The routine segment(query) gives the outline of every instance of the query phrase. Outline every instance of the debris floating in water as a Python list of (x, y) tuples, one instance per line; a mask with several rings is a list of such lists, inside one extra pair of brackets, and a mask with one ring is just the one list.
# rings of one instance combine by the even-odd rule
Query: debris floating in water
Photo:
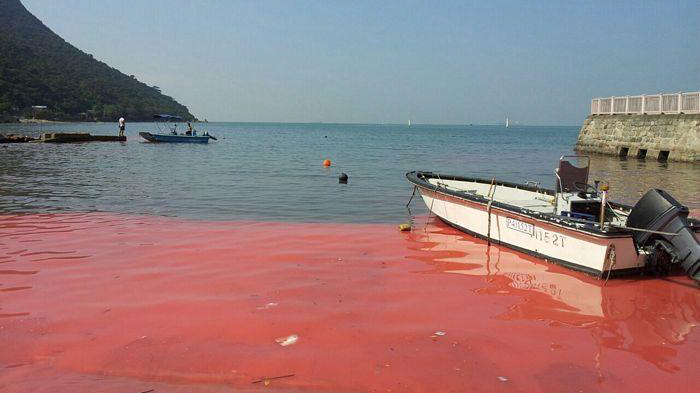
[(503, 382), (507, 382), (508, 380), (508, 378), (501, 376), (498, 377), (499, 381)]
[(287, 346), (295, 344), (298, 340), (299, 339), (298, 335), (294, 334), (292, 334), (292, 335), (284, 337), (280, 337), (274, 340), (280, 345), (283, 346)]
[(270, 302), (266, 304), (265, 305), (256, 307), (256, 309), (261, 310), (269, 309), (269, 308), (277, 306), (279, 304), (276, 302)]
[(252, 381), (253, 384), (259, 383), (263, 383), (265, 386), (269, 385), (272, 380), (286, 378), (295, 376), (295, 374), (286, 374), (288, 375), (284, 375), (272, 377), (264, 377), (258, 380)]

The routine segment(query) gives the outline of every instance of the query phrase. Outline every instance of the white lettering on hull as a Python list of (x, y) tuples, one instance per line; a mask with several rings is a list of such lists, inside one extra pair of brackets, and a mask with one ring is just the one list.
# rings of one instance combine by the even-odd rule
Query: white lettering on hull
[(534, 225), (517, 220), (507, 217), (506, 222), (508, 228), (534, 236)]
[(508, 217), (506, 219), (506, 224), (507, 228), (530, 235), (534, 239), (546, 244), (550, 244), (557, 247), (565, 247), (566, 237), (558, 233), (552, 232), (536, 227), (532, 224), (521, 221)]
[(551, 232), (538, 228), (536, 228), (535, 234), (532, 236), (536, 239), (546, 244), (550, 244), (557, 247), (565, 248), (565, 241), (566, 237), (562, 235), (557, 233)]

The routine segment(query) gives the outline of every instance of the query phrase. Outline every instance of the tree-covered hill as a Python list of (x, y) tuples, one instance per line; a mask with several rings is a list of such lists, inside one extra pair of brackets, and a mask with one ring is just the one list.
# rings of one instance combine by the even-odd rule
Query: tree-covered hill
[[(128, 76), (72, 46), (54, 33), (24, 7), (19, 0), (0, 0), (0, 119), (15, 116), (34, 116), (58, 120), (95, 120), (112, 121), (123, 116), (131, 121), (148, 120), (155, 113), (167, 113), (193, 119), (188, 109), (170, 97), (161, 94), (159, 88), (141, 83), (132, 76)], [(36, 110), (31, 107), (47, 105), (47, 110)]]

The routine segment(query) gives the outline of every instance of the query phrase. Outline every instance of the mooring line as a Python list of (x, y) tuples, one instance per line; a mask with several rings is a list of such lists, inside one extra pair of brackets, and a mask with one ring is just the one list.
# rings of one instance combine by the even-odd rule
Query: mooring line
[(491, 217), (492, 203), (494, 198), (495, 192), (495, 177), (493, 177), (488, 193), (490, 199), (487, 205), (487, 246), (490, 246), (491, 242), (491, 235), (490, 237), (491, 229)]
[(410, 204), (416, 192), (417, 186), (414, 185), (412, 194), (407, 204), (406, 205), (407, 208)]

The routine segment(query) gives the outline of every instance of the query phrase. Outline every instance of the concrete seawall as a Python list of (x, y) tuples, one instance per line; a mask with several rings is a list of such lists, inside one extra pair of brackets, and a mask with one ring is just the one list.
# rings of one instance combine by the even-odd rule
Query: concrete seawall
[(0, 133), (0, 143), (25, 143), (29, 142), (36, 143), (67, 143), (90, 142), (127, 142), (127, 136), (103, 135), (92, 135), (88, 133), (43, 133), (39, 139), (27, 136), (12, 134), (4, 135)]
[(591, 115), (584, 121), (574, 150), (580, 152), (598, 153), (666, 161), (700, 162), (700, 114), (663, 114), (659, 115)]

